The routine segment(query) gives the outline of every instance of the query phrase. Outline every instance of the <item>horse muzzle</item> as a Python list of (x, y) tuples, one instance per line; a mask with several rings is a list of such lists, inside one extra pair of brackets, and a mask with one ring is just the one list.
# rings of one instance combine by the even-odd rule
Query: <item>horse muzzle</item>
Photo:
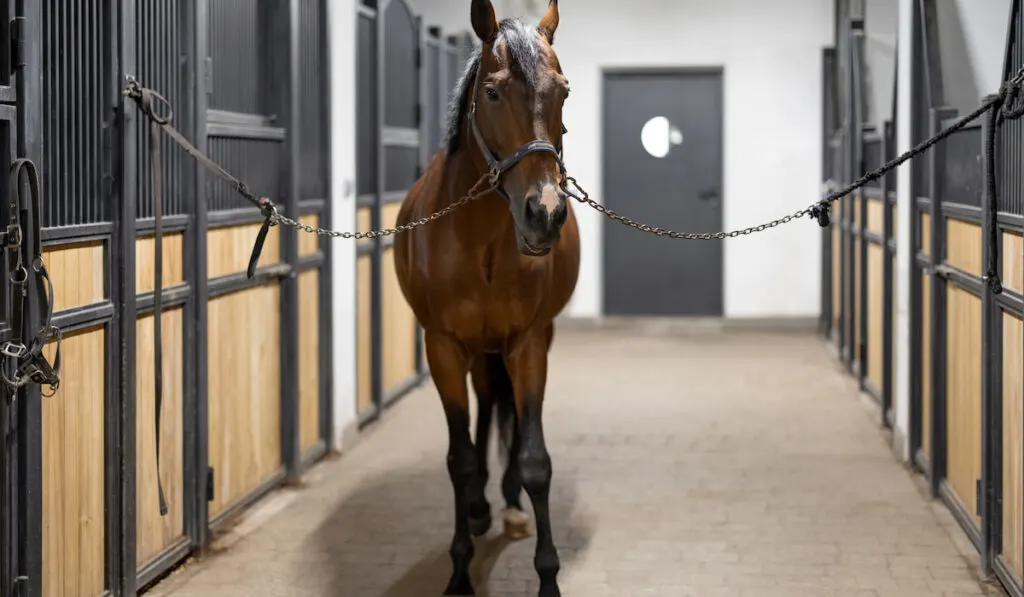
[(547, 184), (526, 193), (521, 202), (512, 202), (511, 208), (522, 213), (515, 214), (517, 242), (520, 252), (529, 256), (544, 256), (559, 242), (562, 225), (566, 220), (568, 211), (565, 193), (554, 184)]

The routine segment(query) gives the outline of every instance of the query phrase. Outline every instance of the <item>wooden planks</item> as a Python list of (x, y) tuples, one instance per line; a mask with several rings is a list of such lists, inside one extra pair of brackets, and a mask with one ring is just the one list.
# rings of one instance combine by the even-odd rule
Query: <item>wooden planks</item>
[(401, 291), (396, 276), (393, 250), (386, 250), (383, 256), (382, 272), (383, 348), (383, 386), (385, 392), (394, 388), (410, 378), (416, 372), (415, 359), (416, 350), (415, 337), (416, 320)]
[(267, 284), (213, 299), (208, 303), (208, 375), (209, 463), (215, 470), (215, 498), (209, 504), (211, 518), (245, 496), (279, 471), (281, 465), (280, 418), (281, 389), (280, 382), (280, 321), (276, 314), (280, 312), (280, 290), (278, 284)]
[(921, 392), (921, 408), (922, 452), (929, 457), (929, 465), (931, 461), (931, 428), (932, 388), (931, 369), (932, 358), (931, 343), (931, 296), (930, 285), (931, 279), (928, 274), (922, 273), (921, 311), (922, 315), (921, 326), (921, 378), (920, 382)]
[(867, 270), (868, 290), (867, 323), (867, 370), (868, 378), (876, 390), (881, 392), (883, 384), (883, 350), (885, 339), (885, 332), (883, 324), (884, 294), (884, 261), (886, 257), (882, 245), (869, 244), (867, 248)]
[[(298, 250), (300, 256), (304, 256), (316, 254), (319, 250), (319, 246), (320, 236), (302, 231), (298, 231)], [(313, 227), (319, 227), (320, 221), (319, 215), (315, 214), (309, 214), (299, 218), (300, 223)]]
[(982, 264), (982, 233), (980, 225), (951, 218), (946, 220), (946, 262), (963, 271), (980, 277), (983, 273)]
[[(256, 224), (210, 229), (207, 234), (207, 274), (210, 279), (246, 271), (254, 243), (261, 224)], [(260, 267), (280, 262), (279, 226), (274, 226), (269, 230), (259, 262)]]
[(162, 332), (162, 402), (160, 428), (160, 453), (159, 472), (166, 498), (169, 513), (161, 518), (159, 511), (155, 431), (154, 358), (154, 316), (150, 314), (139, 318), (137, 322), (136, 351), (136, 422), (137, 428), (136, 451), (136, 490), (137, 564), (140, 569), (184, 536), (183, 400), (183, 311), (180, 307), (164, 311), (161, 318)]
[(299, 366), (299, 423), (300, 447), (303, 452), (316, 445), (320, 438), (320, 406), (321, 402), (320, 379), (320, 327), (319, 270), (309, 270), (299, 274), (299, 326), (298, 330)]
[(981, 432), (981, 372), (982, 366), (981, 299), (953, 284), (947, 284), (946, 396), (946, 436), (947, 480), (975, 524), (980, 520), (976, 515), (976, 480), (981, 478), (982, 449)]
[(858, 364), (862, 370), (865, 364), (861, 362), (862, 348), (862, 341), (860, 329), (860, 322), (863, 315), (863, 306), (861, 298), (861, 291), (862, 277), (860, 274), (860, 249), (861, 239), (854, 237), (852, 244), (852, 252), (853, 250), (851, 274), (853, 293), (852, 306), (853, 304), (852, 323), (853, 349), (852, 361)]
[(107, 296), (105, 281), (105, 256), (106, 248), (103, 241), (90, 241), (78, 243), (64, 244), (57, 246), (44, 247), (43, 252), (44, 262), (54, 286), (54, 312), (102, 302)]
[[(163, 265), (162, 272), (163, 288), (167, 288), (183, 282), (183, 233), (165, 234), (162, 240), (163, 256)], [(153, 236), (141, 237), (136, 240), (136, 293), (142, 293), (154, 290), (155, 254), (156, 243)]]
[[(65, 335), (62, 347), (61, 386), (54, 396), (42, 399), (42, 525), (43, 563), (42, 594), (48, 597), (97, 597), (105, 590), (105, 475), (104, 471), (106, 394), (105, 371), (105, 327), (99, 326)], [(54, 346), (50, 343), (46, 349), (47, 358), (52, 360)]]
[(841, 298), (840, 278), (842, 269), (842, 262), (841, 245), (840, 241), (842, 232), (838, 223), (834, 222), (831, 228), (832, 232), (831, 236), (832, 248), (831, 254), (832, 258), (832, 292), (831, 296), (832, 304), (832, 324), (833, 336), (837, 341), (839, 336), (838, 331), (841, 324), (840, 320)]
[(920, 240), (921, 244), (920, 251), (927, 255), (931, 255), (932, 248), (931, 235), (932, 237), (931, 222), (931, 217), (929, 213), (920, 213)]
[(1024, 255), (1024, 241), (1020, 233), (1003, 232), (1002, 237), (1002, 245), (1000, 256), (1002, 263), (1002, 283), (1005, 288), (1020, 293), (1024, 293), (1024, 263), (1021, 262)]
[(1017, 577), (1019, 583), (1024, 574), (1024, 554), (1021, 549), (1024, 544), (1024, 529), (1021, 524), (1024, 513), (1024, 491), (1022, 474), (1024, 470), (1022, 422), (1024, 415), (1024, 356), (1021, 351), (1024, 344), (1024, 324), (1018, 316), (1003, 313), (1002, 392), (1002, 420), (1003, 426), (1002, 451), (1002, 557)]
[(869, 231), (880, 236), (884, 233), (884, 213), (885, 205), (883, 200), (874, 198), (867, 198), (867, 219), (866, 228)]
[(358, 413), (364, 413), (372, 408), (372, 351), (371, 322), (371, 303), (373, 294), (371, 286), (371, 257), (362, 255), (357, 261), (357, 401)]

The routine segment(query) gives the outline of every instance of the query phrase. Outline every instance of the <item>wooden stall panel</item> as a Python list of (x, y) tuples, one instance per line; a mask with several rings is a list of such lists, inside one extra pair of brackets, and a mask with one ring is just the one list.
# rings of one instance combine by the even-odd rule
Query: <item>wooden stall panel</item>
[(884, 231), (884, 213), (885, 205), (881, 198), (867, 198), (867, 230), (878, 235), (882, 235)]
[(1024, 263), (1022, 263), (1022, 254), (1024, 254), (1024, 241), (1020, 233), (1003, 232), (1002, 237), (1002, 249), (1000, 255), (1002, 262), (1002, 283), (1004, 287), (1018, 293), (1024, 293)]
[(860, 331), (860, 322), (863, 315), (863, 306), (861, 298), (861, 289), (862, 281), (860, 273), (860, 249), (861, 239), (854, 237), (852, 244), (853, 255), (851, 273), (853, 293), (853, 316), (852, 320), (853, 348), (854, 352), (852, 356), (852, 360), (862, 371), (864, 366), (860, 361), (862, 343)]
[[(105, 590), (105, 487), (104, 461), (105, 413), (105, 329), (100, 326), (65, 335), (62, 346), (61, 386), (54, 396), (42, 399), (42, 521), (43, 565), (42, 594), (48, 597), (97, 597)], [(46, 350), (47, 358), (52, 361), (55, 347), (51, 343)]]
[(1021, 349), (1024, 344), (1024, 322), (1014, 315), (1003, 314), (1002, 417), (1003, 424), (1002, 455), (1002, 557), (1016, 576), (1018, 584), (1024, 574), (1024, 555), (1021, 548), (1024, 543), (1024, 529), (1021, 524), (1024, 513), (1024, 495), (1022, 491), (1024, 460), (1022, 456), (1022, 418), (1024, 414), (1024, 356)]
[(299, 326), (298, 333), (299, 355), (300, 446), (304, 452), (317, 444), (320, 439), (320, 350), (319, 271), (309, 270), (299, 274)]
[(357, 213), (357, 231), (362, 232), (367, 232), (371, 230), (372, 224), (372, 212), (371, 208), (360, 208)]
[(410, 378), (416, 372), (415, 353), (416, 355), (415, 318), (402, 293), (396, 276), (393, 250), (386, 250), (383, 256), (382, 275), (383, 293), (382, 297), (383, 329), (383, 385), (385, 391), (395, 388)]
[(397, 218), (401, 208), (401, 203), (392, 203), (383, 206), (381, 219), (384, 227), (387, 228), (394, 227), (397, 223)]
[(832, 246), (831, 252), (832, 260), (831, 274), (832, 280), (832, 291), (831, 295), (832, 305), (832, 327), (833, 339), (837, 341), (839, 336), (838, 330), (840, 326), (841, 294), (840, 284), (841, 266), (841, 227), (833, 222), (831, 238)]
[[(302, 231), (298, 231), (298, 248), (300, 256), (304, 256), (316, 254), (319, 250), (319, 243), (320, 237), (314, 234)], [(315, 214), (304, 215), (299, 219), (300, 223), (316, 228), (320, 226), (320, 220), (319, 215)]]
[[(162, 276), (164, 289), (184, 282), (183, 269), (183, 233), (165, 234), (162, 240), (163, 259)], [(136, 293), (142, 293), (154, 290), (155, 254), (156, 243), (153, 236), (136, 239)]]
[[(207, 234), (207, 274), (210, 279), (246, 271), (254, 243), (261, 224), (256, 224), (211, 229)], [(269, 230), (259, 262), (260, 267), (280, 262), (280, 252), (279, 227), (275, 226)]]
[(931, 350), (931, 294), (930, 287), (931, 279), (929, 275), (921, 273), (922, 280), (921, 311), (922, 315), (921, 326), (921, 378), (920, 382), (921, 392), (921, 406), (922, 452), (928, 457), (930, 466), (931, 460), (931, 429), (932, 387), (931, 368), (932, 359)]
[(367, 256), (357, 258), (357, 308), (358, 312), (357, 331), (357, 376), (358, 412), (363, 413), (369, 411), (373, 407), (372, 386), (372, 352), (371, 319), (372, 290), (371, 285), (371, 258)]
[(920, 251), (927, 255), (930, 255), (932, 246), (931, 239), (931, 217), (929, 213), (921, 213), (920, 218), (920, 234), (921, 244)]
[(280, 399), (280, 322), (278, 317), (266, 317), (267, 313), (278, 314), (280, 309), (280, 290), (278, 284), (269, 284), (212, 299), (208, 305), (208, 377), (209, 461), (215, 472), (215, 499), (209, 503), (210, 515), (214, 516), (272, 477), (280, 468)]
[(950, 283), (947, 288), (947, 348), (946, 352), (947, 480), (975, 524), (980, 520), (976, 515), (976, 480), (981, 478), (982, 443), (981, 438), (981, 375), (982, 353), (981, 314), (982, 304), (980, 298)]
[(154, 354), (154, 317), (151, 313), (138, 319), (136, 342), (136, 423), (137, 427), (136, 456), (137, 493), (136, 502), (137, 546), (137, 563), (140, 569), (184, 536), (183, 480), (183, 310), (179, 307), (164, 311), (161, 318), (162, 332), (162, 397), (160, 431), (160, 451), (159, 472), (168, 508), (167, 516), (161, 516), (159, 512), (155, 431)]
[(44, 262), (54, 286), (54, 312), (102, 302), (107, 296), (105, 284), (105, 243), (101, 241), (89, 241), (56, 246), (44, 247), (43, 252)]
[(951, 218), (946, 221), (946, 244), (947, 250), (946, 261), (951, 265), (961, 270), (977, 276), (982, 276), (982, 250), (981, 227), (977, 224)]
[(883, 348), (885, 340), (883, 323), (884, 295), (884, 267), (885, 253), (881, 245), (869, 244), (867, 249), (868, 253), (867, 264), (868, 293), (867, 324), (868, 328), (867, 355), (867, 368), (868, 378), (876, 391), (881, 392), (883, 384)]

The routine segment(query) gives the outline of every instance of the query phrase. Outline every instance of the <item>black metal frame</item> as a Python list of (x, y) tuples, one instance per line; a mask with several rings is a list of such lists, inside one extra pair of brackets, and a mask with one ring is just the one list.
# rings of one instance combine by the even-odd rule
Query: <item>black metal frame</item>
[[(64, 29), (43, 26), (60, 1), (2, 0), (10, 18), (19, 17), (23, 76), (0, 79), (0, 123), (9, 122), (9, 156), (25, 156), (39, 164), (44, 186), (51, 185), (47, 221), (63, 225), (43, 229), (42, 240), (49, 246), (92, 240), (104, 243), (105, 300), (56, 313), (54, 322), (66, 332), (99, 326), (105, 330), (104, 460), (105, 514), (104, 580), (107, 594), (132, 596), (194, 551), (206, 547), (217, 521), (208, 520), (207, 302), (211, 297), (279, 280), (282, 287), (282, 471), (233, 507), (235, 512), (281, 482), (296, 479), (303, 469), (328, 450), (332, 433), (330, 338), (320, 335), (320, 441), (314, 449), (299, 454), (297, 349), (298, 287), (294, 272), (319, 268), (320, 330), (331, 329), (331, 243), (324, 237), (316, 254), (299, 258), (296, 233), (282, 230), (282, 263), (260, 268), (253, 282), (239, 275), (207, 280), (207, 232), (213, 227), (259, 221), (252, 209), (210, 212), (211, 180), (190, 160), (169, 156), (178, 166), (166, 176), (182, 192), (166, 199), (177, 210), (163, 218), (165, 231), (183, 234), (183, 283), (164, 288), (164, 309), (182, 308), (183, 344), (190, 348), (183, 362), (183, 538), (148, 563), (136, 562), (136, 327), (139, 316), (153, 313), (153, 292), (135, 293), (135, 240), (153, 234), (153, 220), (146, 218), (148, 157), (140, 142), (149, 123), (121, 93), (126, 75), (138, 76), (145, 85), (157, 76), (142, 69), (140, 37), (162, 44), (172, 37), (181, 54), (164, 53), (161, 76), (178, 80), (183, 97), (174, 103), (174, 124), (204, 152), (210, 151), (209, 137), (259, 135), (262, 131), (250, 122), (229, 122), (231, 114), (209, 109), (211, 77), (209, 57), (210, 0), (168, 5), (163, 27), (142, 19), (142, 13), (162, 0), (93, 1), (81, 8), (82, 25), (63, 14)], [(318, 127), (329, 121), (327, 0), (278, 0), (259, 4), (267, 43), (259, 50), (270, 74), (265, 104), (291, 134), (281, 138), (282, 158), (259, 167), (279, 170), (277, 195), (288, 215), (318, 213), (322, 226), (330, 226), (330, 137), (324, 133), (318, 148), (322, 197), (299, 195), (300, 129), (306, 117)], [(0, 593), (39, 597), (42, 590), (42, 519), (41, 404), (39, 389), (31, 386), (19, 393), (16, 403), (0, 398), (0, 403), (0, 487)], [(47, 50), (75, 29), (73, 43), (90, 44), (80, 66), (47, 64)], [(42, 108), (48, 106), (78, 123), (103, 113), (109, 121), (94, 127), (103, 137), (74, 136)], [(299, 16), (314, 11), (319, 34), (316, 47), (301, 47)], [(313, 55), (322, 83), (318, 92), (300, 84), (299, 74)], [(103, 178), (104, 184), (83, 197), (69, 196), (75, 177)], [(321, 94), (317, 114), (303, 114), (299, 108), (305, 95)], [(76, 164), (75, 169), (56, 169), (55, 152)], [(103, 148), (100, 156), (84, 153), (86, 141)], [(0, 291), (6, 323), (11, 303), (6, 291)], [(0, 29), (2, 48), (10, 47), (6, 26)], [(31, 325), (40, 318), (32, 306), (27, 314)], [(10, 334), (5, 322), (0, 328), (0, 339)], [(3, 49), (0, 62), (11, 58)]]

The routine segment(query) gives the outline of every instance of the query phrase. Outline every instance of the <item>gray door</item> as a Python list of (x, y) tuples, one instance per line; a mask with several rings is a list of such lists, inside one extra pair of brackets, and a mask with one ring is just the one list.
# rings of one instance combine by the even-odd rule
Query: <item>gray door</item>
[[(604, 205), (620, 214), (654, 226), (692, 232), (714, 232), (722, 229), (722, 79), (720, 71), (605, 73), (603, 84)], [(688, 241), (655, 236), (606, 219), (604, 226), (604, 312), (608, 315), (666, 316), (720, 316), (723, 312), (723, 241)]]

